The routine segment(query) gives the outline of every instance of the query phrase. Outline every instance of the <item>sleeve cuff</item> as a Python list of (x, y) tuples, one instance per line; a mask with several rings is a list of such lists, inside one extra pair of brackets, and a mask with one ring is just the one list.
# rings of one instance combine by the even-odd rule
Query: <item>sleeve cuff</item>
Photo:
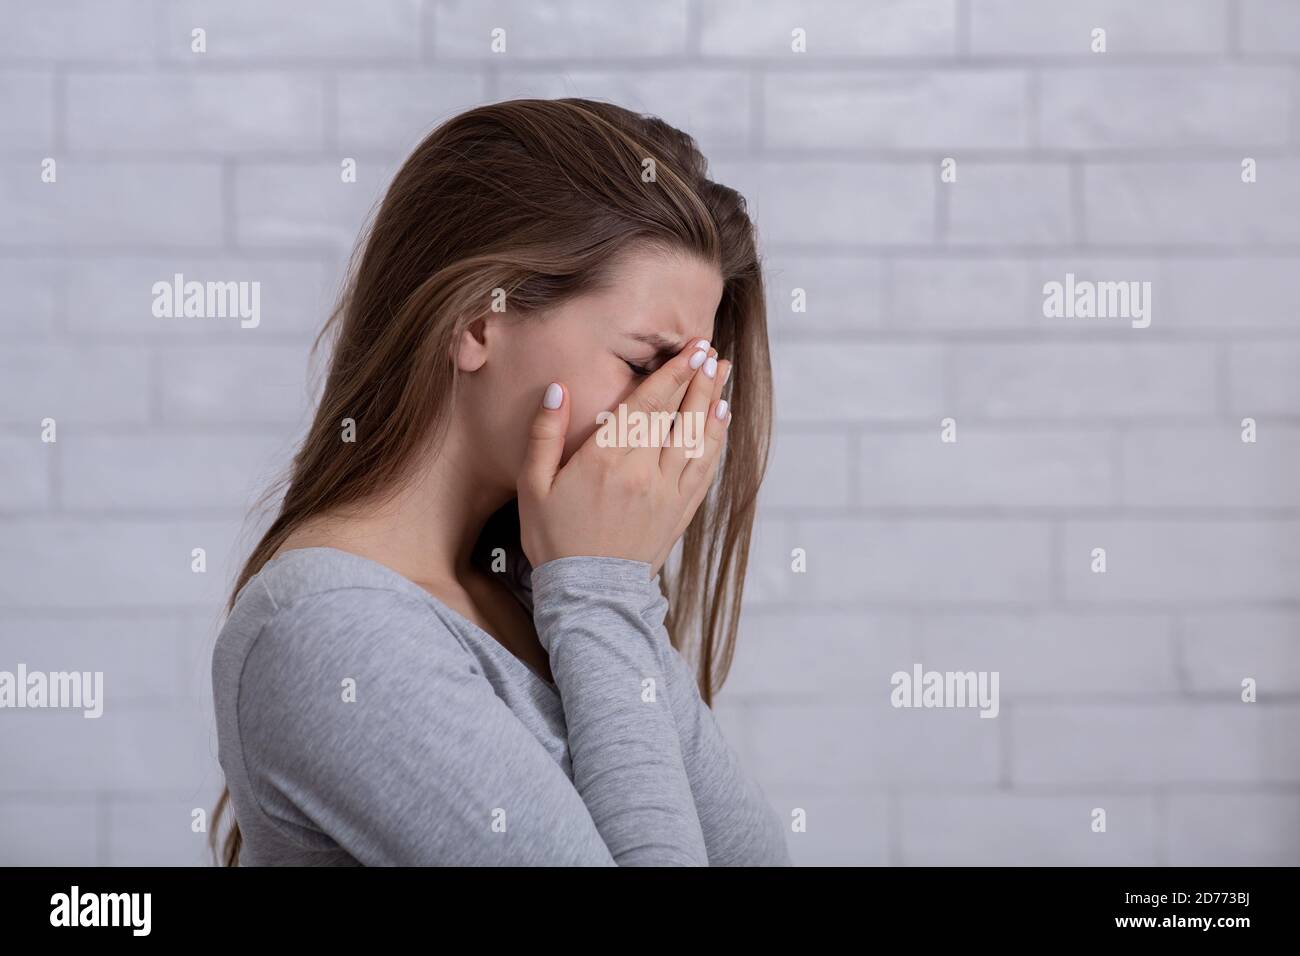
[(541, 601), (546, 593), (571, 588), (576, 585), (587, 591), (604, 592), (612, 591), (632, 595), (660, 596), (659, 576), (651, 576), (651, 566), (648, 562), (616, 557), (594, 556), (571, 556), (551, 560), (531, 570), (531, 584), (535, 601)]

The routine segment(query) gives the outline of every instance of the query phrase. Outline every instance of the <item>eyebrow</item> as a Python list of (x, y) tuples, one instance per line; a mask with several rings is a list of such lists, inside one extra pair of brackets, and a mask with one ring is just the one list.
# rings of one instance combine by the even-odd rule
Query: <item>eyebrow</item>
[(683, 345), (657, 333), (644, 334), (636, 333), (629, 333), (629, 337), (633, 339), (656, 349), (656, 358), (671, 358), (681, 351)]

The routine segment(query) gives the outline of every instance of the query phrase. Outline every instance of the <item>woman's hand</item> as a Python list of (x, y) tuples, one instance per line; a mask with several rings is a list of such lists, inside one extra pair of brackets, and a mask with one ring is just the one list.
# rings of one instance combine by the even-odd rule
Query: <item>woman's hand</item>
[(522, 547), (533, 568), (556, 558), (584, 555), (617, 557), (646, 562), (655, 576), (703, 501), (721, 458), (731, 411), (719, 398), (731, 365), (692, 344), (649, 376), (626, 401), (626, 415), (644, 414), (651, 423), (670, 415), (674, 429), (665, 442), (662, 434), (640, 447), (601, 447), (594, 433), (560, 469), (571, 404), (567, 391), (560, 382), (550, 385), (535, 418), (517, 491)]

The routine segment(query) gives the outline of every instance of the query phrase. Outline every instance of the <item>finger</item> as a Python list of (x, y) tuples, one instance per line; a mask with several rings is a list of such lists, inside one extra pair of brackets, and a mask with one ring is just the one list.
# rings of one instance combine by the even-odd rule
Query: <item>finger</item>
[(661, 553), (659, 560), (661, 565), (677, 542), (684, 535), (696, 516), (698, 511), (709, 494), (721, 465), (725, 448), (725, 436), (722, 450), (714, 456), (703, 481), (696, 482), (697, 487), (692, 491), (688, 491), (688, 502), (668, 550)]
[(713, 402), (720, 396), (721, 384), (725, 379), (730, 363), (718, 361), (716, 350), (710, 349), (708, 357), (697, 375), (691, 379), (673, 425), (673, 430), (660, 456), (661, 471), (676, 480), (692, 458), (699, 457), (703, 450), (703, 440), (706, 428), (706, 417)]
[(718, 455), (709, 469), (704, 481), (698, 483), (698, 487), (690, 493), (684, 522), (679, 533), (678, 537), (685, 533), (687, 529), (694, 520), (697, 513), (708, 495), (718, 471), (722, 456)]
[(679, 493), (692, 494), (707, 486), (715, 473), (732, 415), (729, 403), (719, 398), (712, 404), (705, 428), (702, 454), (688, 462), (679, 479)]
[(676, 412), (687, 387), (699, 368), (707, 359), (708, 344), (705, 339), (689, 345), (649, 376), (625, 401), (627, 412), (639, 412), (653, 417), (666, 413), (670, 415)]
[(529, 437), (519, 483), (521, 491), (526, 490), (541, 498), (549, 492), (562, 459), (569, 420), (569, 405), (567, 389), (559, 383), (551, 383), (545, 391), (530, 428)]

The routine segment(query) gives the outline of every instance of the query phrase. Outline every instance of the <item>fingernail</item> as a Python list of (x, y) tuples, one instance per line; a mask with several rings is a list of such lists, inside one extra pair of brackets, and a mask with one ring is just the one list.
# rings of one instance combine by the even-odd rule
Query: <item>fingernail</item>
[(707, 351), (710, 347), (710, 341), (702, 339), (696, 343), (696, 349)]
[(703, 350), (696, 350), (692, 355), (689, 361), (690, 368), (697, 369), (707, 360), (707, 352)]
[(720, 420), (725, 420), (727, 416), (729, 405), (726, 400), (720, 400), (716, 410), (716, 417)]
[(725, 385), (729, 378), (732, 371), (733, 365), (729, 363), (724, 372), (721, 384)]
[[(716, 358), (709, 357), (705, 363), (704, 368), (705, 375), (711, 378), (716, 377), (717, 367), (718, 364)], [(697, 353), (697, 355), (704, 354), (702, 353)]]
[(563, 388), (557, 383), (551, 383), (546, 389), (543, 400), (543, 407), (552, 410), (557, 409), (561, 406), (563, 399)]

